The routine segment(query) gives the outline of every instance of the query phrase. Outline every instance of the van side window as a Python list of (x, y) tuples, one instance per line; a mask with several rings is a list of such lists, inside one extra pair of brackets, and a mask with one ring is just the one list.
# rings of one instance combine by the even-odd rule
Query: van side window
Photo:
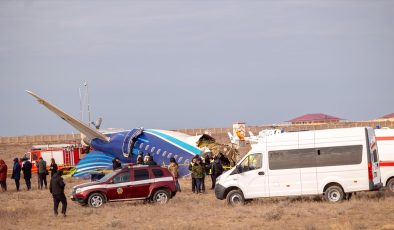
[(378, 161), (377, 149), (376, 151), (376, 148), (373, 152), (373, 159), (374, 157), (373, 162), (375, 163), (379, 162)]
[(332, 166), (360, 164), (362, 160), (362, 145), (354, 145), (350, 146), (343, 146), (327, 147), (317, 148), (299, 149), (283, 150), (273, 151), (269, 151), (269, 166), (270, 170), (287, 169), (299, 168)]
[(128, 172), (123, 172), (119, 174), (114, 177), (113, 182), (114, 184), (121, 183), (130, 182), (130, 171), (126, 171)]
[(242, 172), (250, 171), (251, 170), (260, 169), (262, 166), (262, 154), (260, 153), (255, 153), (257, 154), (252, 154), (250, 155), (241, 162)]

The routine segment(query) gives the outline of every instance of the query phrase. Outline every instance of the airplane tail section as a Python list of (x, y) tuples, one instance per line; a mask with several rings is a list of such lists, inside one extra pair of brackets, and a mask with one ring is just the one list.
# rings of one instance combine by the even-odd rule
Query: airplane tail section
[(79, 120), (73, 117), (72, 115), (68, 114), (59, 108), (42, 98), (34, 93), (30, 91), (27, 90), (25, 91), (34, 97), (38, 100), (38, 102), (57, 115), (62, 119), (79, 131), (90, 140), (97, 138), (103, 141), (107, 142), (111, 139), (105, 135), (101, 133), (97, 130), (91, 127)]

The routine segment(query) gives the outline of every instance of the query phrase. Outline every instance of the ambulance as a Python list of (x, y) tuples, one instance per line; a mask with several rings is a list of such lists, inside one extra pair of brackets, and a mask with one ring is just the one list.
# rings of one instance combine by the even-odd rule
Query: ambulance
[(215, 186), (215, 194), (218, 199), (226, 199), (229, 205), (243, 204), (247, 200), (266, 197), (271, 197), (323, 195), (326, 200), (334, 203), (349, 199), (354, 192), (376, 190), (382, 187), (380, 175), (378, 150), (374, 130), (369, 127), (359, 127), (357, 128), (348, 128), (284, 133), (268, 136), (251, 147), (251, 151), (244, 156), (236, 166), (218, 177)]
[(376, 129), (375, 132), (377, 141), (377, 145), (379, 150), (381, 179), (383, 184), (390, 192), (394, 192), (394, 129)]

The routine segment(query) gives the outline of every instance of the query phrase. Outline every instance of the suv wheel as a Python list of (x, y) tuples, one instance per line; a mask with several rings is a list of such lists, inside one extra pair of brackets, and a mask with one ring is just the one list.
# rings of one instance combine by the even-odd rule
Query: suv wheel
[(161, 190), (157, 190), (154, 194), (152, 198), (153, 202), (163, 204), (167, 203), (170, 198), (170, 195), (168, 191), (163, 189), (159, 189)]
[(228, 193), (226, 198), (227, 204), (235, 206), (236, 205), (242, 205), (246, 202), (245, 201), (243, 194), (240, 190), (233, 190)]
[(96, 208), (100, 207), (104, 204), (105, 200), (104, 196), (102, 194), (98, 193), (94, 193), (90, 195), (88, 199), (88, 203), (90, 207), (94, 207)]
[(341, 187), (337, 186), (333, 185), (335, 186), (329, 186), (331, 187), (327, 188), (324, 195), (326, 200), (332, 203), (334, 203), (342, 201), (344, 198), (344, 193)]

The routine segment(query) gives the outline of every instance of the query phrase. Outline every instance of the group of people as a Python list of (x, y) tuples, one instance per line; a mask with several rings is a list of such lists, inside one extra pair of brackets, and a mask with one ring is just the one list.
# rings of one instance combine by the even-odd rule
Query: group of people
[(198, 155), (194, 156), (189, 166), (189, 171), (191, 171), (192, 183), (192, 192), (198, 194), (205, 191), (205, 177), (209, 175), (211, 177), (212, 183), (211, 189), (215, 189), (216, 178), (220, 176), (223, 172), (223, 166), (219, 157), (215, 156), (209, 156), (207, 153), (203, 159)]
[[(23, 158), (19, 159), (14, 157), (13, 163), (11, 179), (15, 181), (16, 190), (18, 191), (20, 190), (20, 186), (21, 172), (23, 172), (23, 178), (25, 181), (27, 191), (31, 189), (32, 167), (31, 162), (27, 158)], [(46, 178), (49, 173), (47, 169), (47, 165), (45, 160), (41, 157), (36, 163), (37, 170), (38, 176), (38, 188), (43, 190), (43, 188), (47, 189), (47, 180)], [(7, 191), (7, 179), (8, 167), (4, 161), (0, 159), (0, 182), (1, 188), (3, 192)], [(51, 164), (49, 168), (51, 173), (51, 178), (58, 172), (58, 167), (53, 157), (51, 160)]]
[[(49, 187), (50, 192), (52, 195), (54, 203), (54, 214), (58, 216), (58, 208), (60, 201), (62, 204), (62, 215), (66, 217), (67, 201), (66, 197), (64, 193), (65, 184), (62, 177), (63, 171), (58, 169), (58, 167), (54, 159), (52, 157), (51, 162), (49, 169), (51, 173), (51, 179)], [(14, 158), (13, 163), (11, 179), (15, 180), (16, 190), (19, 192), (20, 188), (21, 170), (23, 173), (23, 177), (25, 181), (27, 190), (31, 190), (32, 165), (30, 161), (26, 158), (20, 158), (22, 159)], [(49, 173), (47, 169), (46, 161), (41, 157), (36, 163), (37, 170), (38, 176), (38, 188), (42, 190), (44, 186), (47, 190), (47, 182), (46, 178)], [(3, 192), (7, 191), (7, 179), (8, 167), (4, 160), (0, 159), (0, 185)]]

